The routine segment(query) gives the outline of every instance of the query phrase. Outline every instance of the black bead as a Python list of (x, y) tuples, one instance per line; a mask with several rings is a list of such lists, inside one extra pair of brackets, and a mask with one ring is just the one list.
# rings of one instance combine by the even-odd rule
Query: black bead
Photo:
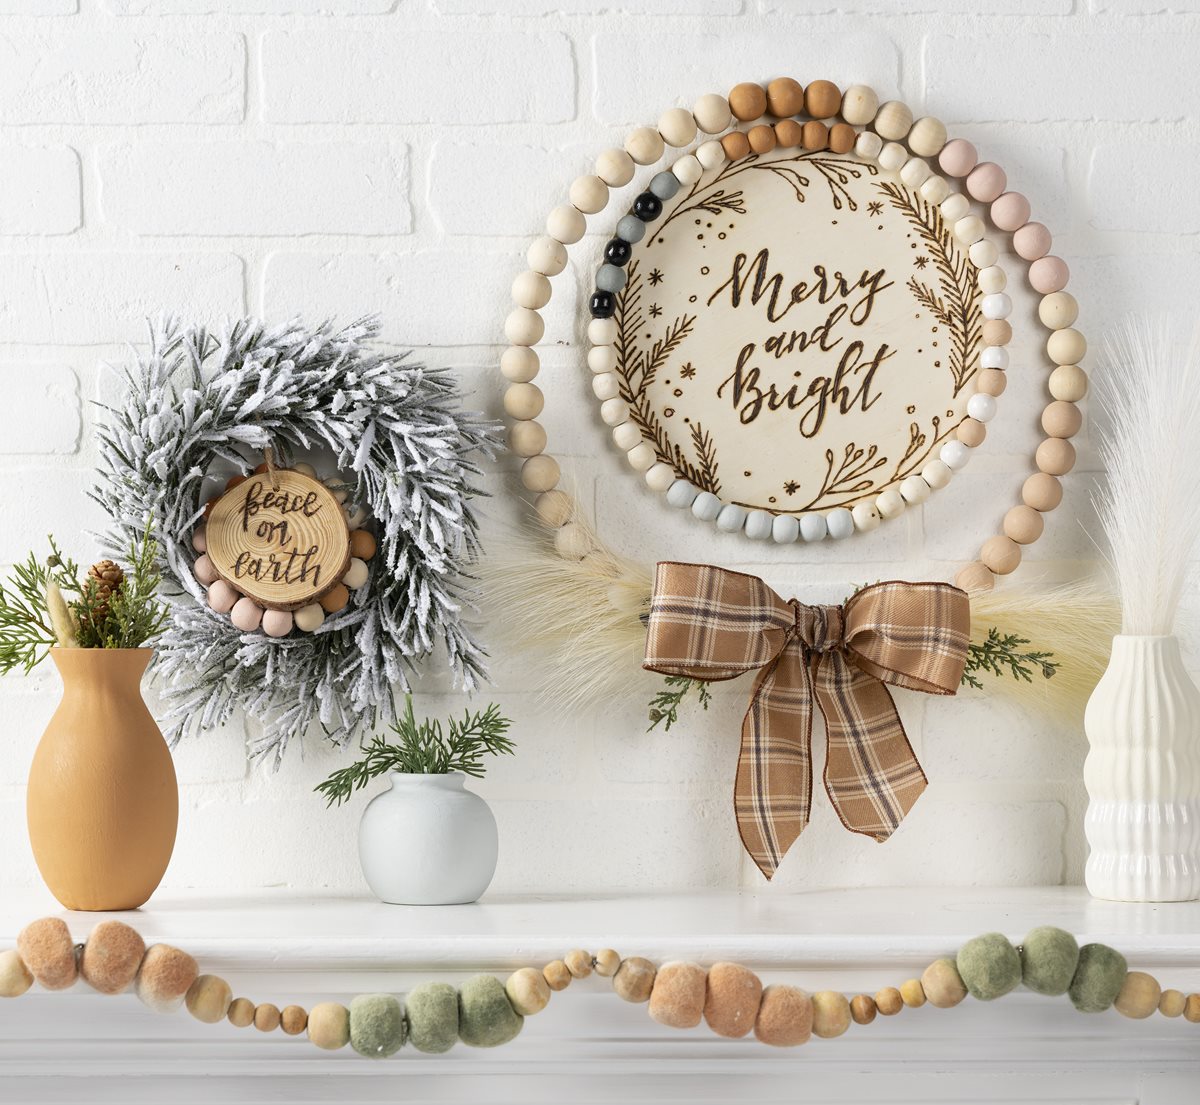
[(597, 291), (591, 297), (589, 305), (591, 315), (596, 318), (609, 318), (614, 315), (616, 307), (616, 298), (611, 292)]
[(632, 210), (634, 215), (643, 221), (649, 222), (659, 217), (662, 212), (662, 201), (650, 191), (641, 194), (635, 199)]
[(630, 243), (620, 238), (614, 238), (607, 243), (604, 250), (604, 256), (606, 261), (616, 266), (621, 267), (627, 264), (632, 254), (632, 248)]

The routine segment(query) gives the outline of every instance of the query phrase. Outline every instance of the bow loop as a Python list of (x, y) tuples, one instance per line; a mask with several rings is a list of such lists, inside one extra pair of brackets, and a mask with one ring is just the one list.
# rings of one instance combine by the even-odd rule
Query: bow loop
[(845, 637), (845, 625), (843, 607), (837, 606), (815, 605), (811, 606), (802, 604), (793, 599), (789, 603), (795, 608), (796, 627), (800, 637), (807, 649), (814, 653), (820, 654), (842, 647)]

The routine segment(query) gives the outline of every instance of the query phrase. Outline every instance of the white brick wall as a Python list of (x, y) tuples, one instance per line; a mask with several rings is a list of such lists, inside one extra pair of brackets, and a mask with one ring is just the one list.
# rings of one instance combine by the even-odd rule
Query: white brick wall
[[(526, 243), (577, 172), (626, 125), (745, 78), (864, 80), (950, 121), (1009, 169), (1070, 260), (1087, 330), (1142, 302), (1193, 315), (1200, 272), (1200, 204), (1193, 183), (1200, 133), (1193, 59), (1200, 50), (1200, 3), (1189, 0), (474, 0), (0, 0), (0, 383), (10, 417), (0, 441), (0, 564), (9, 565), (49, 530), (87, 555), (86, 530), (102, 521), (84, 497), (94, 462), (92, 399), (113, 397), (113, 380), (99, 366), (144, 336), (143, 315), (163, 307), (214, 320), (227, 313), (384, 314), (388, 340), (460, 369), (473, 399), (498, 414), (501, 388), (493, 368), (508, 289)], [(515, 720), (521, 755), (498, 765), (481, 788), (494, 802), (504, 839), (497, 891), (760, 885), (738, 849), (728, 801), (745, 686), (722, 687), (708, 716), (689, 713), (672, 733), (644, 733), (645, 685), (605, 709), (566, 718), (538, 701), (527, 656), (498, 657), (495, 694)], [(884, 882), (1020, 884), (1081, 877), (1082, 734), (974, 697), (934, 701), (905, 695), (900, 707), (933, 783), (889, 847), (843, 833), (824, 799), (777, 882), (784, 888)], [(713, 556), (810, 599), (836, 599), (852, 581), (906, 574), (945, 577), (995, 526), (1028, 467), (1043, 387), (1031, 294), (1014, 295), (1020, 322), (1005, 410), (978, 462), (922, 510), (846, 546), (774, 548), (704, 535), (639, 492), (594, 420), (572, 342), (589, 261), (579, 250), (547, 314), (544, 425), (612, 545), (633, 556)], [(360, 806), (326, 813), (310, 788), (345, 756), (315, 744), (271, 776), (244, 756), (255, 727), (240, 722), (177, 751), (184, 815), (169, 885), (362, 888), (352, 844)], [(0, 682), (5, 745), (0, 777), (0, 885), (36, 881), (24, 834), (22, 781), (58, 684), (46, 670)], [(1085, 425), (1080, 467), (1023, 576), (1070, 577), (1094, 556), (1081, 528), (1096, 463)], [(499, 494), (485, 509), (496, 523), (520, 517), (509, 461), (487, 483)], [(418, 706), (436, 712), (455, 705), (440, 676), (428, 677)]]

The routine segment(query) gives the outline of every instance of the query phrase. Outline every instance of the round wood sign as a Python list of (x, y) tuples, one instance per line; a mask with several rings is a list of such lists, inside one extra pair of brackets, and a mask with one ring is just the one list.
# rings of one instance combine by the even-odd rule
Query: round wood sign
[(274, 480), (267, 473), (252, 475), (231, 487), (213, 503), (206, 524), (207, 555), (217, 576), (264, 608), (293, 611), (314, 602), (337, 586), (350, 564), (350, 535), (345, 513), (332, 491), (318, 480), (292, 469), (275, 469)]

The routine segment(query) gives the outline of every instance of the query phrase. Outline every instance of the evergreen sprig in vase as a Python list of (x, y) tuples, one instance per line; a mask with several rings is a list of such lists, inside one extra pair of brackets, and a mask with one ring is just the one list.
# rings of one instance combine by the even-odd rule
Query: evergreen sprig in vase
[(1186, 669), (1174, 628), (1187, 568), (1200, 537), (1200, 514), (1193, 505), (1200, 454), (1200, 359), (1196, 343), (1179, 344), (1165, 319), (1135, 318), (1118, 329), (1107, 344), (1100, 396), (1107, 427), (1100, 449), (1109, 477), (1094, 499), (1121, 600), (1123, 633), (1114, 638), (1109, 664), (1086, 707), (1085, 726), (1090, 748), (1083, 770), (1089, 797), (1085, 828), (1090, 850), (1084, 877), (1089, 891), (1098, 898), (1126, 901), (1185, 901), (1200, 898), (1200, 693)]

